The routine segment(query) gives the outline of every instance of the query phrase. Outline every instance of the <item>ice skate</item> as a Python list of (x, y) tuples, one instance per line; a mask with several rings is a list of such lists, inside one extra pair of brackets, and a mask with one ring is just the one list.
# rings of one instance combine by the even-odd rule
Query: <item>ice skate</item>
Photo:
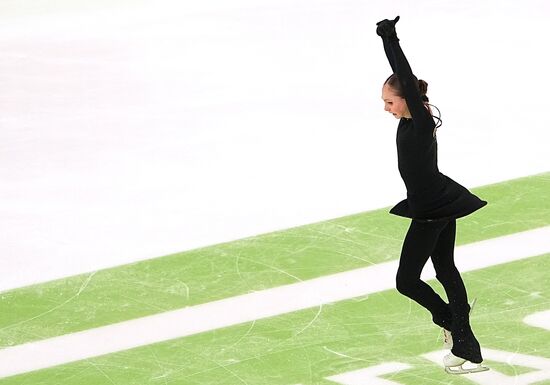
[(449, 350), (452, 349), (453, 345), (452, 335), (451, 331), (447, 330), (448, 329), (443, 328), (443, 346), (444, 348)]
[[(453, 345), (452, 335), (451, 331), (448, 330), (444, 328), (442, 328), (443, 332), (443, 347), (446, 349), (452, 349)], [(469, 314), (471, 315), (472, 312), (475, 304), (478, 298), (474, 298), (470, 304), (470, 309)]]
[(460, 357), (455, 356), (453, 353), (449, 353), (444, 357), (443, 362), (445, 367), (445, 371), (450, 374), (468, 374), (481, 372), (490, 370), (485, 366), (480, 363), (472, 363), (469, 361)]

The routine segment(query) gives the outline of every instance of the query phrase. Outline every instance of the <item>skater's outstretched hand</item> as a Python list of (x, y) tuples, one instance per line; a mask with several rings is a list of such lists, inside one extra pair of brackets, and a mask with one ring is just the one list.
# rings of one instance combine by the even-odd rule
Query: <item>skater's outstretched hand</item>
[(397, 16), (394, 20), (391, 20), (385, 19), (377, 23), (377, 27), (376, 32), (379, 36), (384, 37), (397, 37), (395, 28), (395, 24), (399, 21), (400, 17), (401, 16)]

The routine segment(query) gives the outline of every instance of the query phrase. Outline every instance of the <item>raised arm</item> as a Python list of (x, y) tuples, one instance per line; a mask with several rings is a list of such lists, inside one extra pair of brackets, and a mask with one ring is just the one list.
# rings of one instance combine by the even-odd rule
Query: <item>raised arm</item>
[(400, 46), (398, 38), (395, 31), (395, 24), (399, 19), (399, 15), (395, 20), (391, 21), (386, 19), (378, 23), (377, 34), (382, 37), (385, 52), (393, 72), (397, 75), (403, 89), (403, 93), (413, 120), (421, 122), (427, 120), (430, 125), (435, 124), (430, 114), (424, 105), (418, 86), (418, 79), (413, 73), (408, 61), (403, 52)]

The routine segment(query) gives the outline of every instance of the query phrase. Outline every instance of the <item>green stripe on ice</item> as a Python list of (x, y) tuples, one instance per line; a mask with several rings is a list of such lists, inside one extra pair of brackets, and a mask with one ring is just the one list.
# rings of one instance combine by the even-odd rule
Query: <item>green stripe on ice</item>
[[(370, 265), (398, 258), (403, 237), (409, 221), (389, 214), (386, 208), (199, 249), (5, 292), (0, 294), (0, 346), (8, 346), (51, 337), (202, 303)], [(550, 172), (475, 189), (475, 193), (490, 203), (487, 207), (459, 221), (457, 241), (459, 245), (544, 226), (550, 224)]]

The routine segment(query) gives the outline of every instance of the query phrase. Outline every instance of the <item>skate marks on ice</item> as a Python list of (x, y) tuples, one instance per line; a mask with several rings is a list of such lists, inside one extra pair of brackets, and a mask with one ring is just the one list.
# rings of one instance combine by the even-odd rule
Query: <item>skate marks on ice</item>
[[(533, 369), (527, 373), (517, 374), (512, 376), (501, 373), (497, 370), (485, 371), (467, 374), (469, 380), (480, 385), (529, 385), (544, 381), (550, 380), (550, 359), (542, 357), (492, 349), (483, 349), (483, 355), (488, 360), (505, 364), (509, 366), (518, 366)], [(326, 379), (342, 385), (401, 385), (401, 383), (378, 377), (391, 375), (414, 367), (408, 364), (397, 362), (388, 362), (374, 366), (351, 371), (328, 377)], [(442, 359), (447, 350), (439, 350), (422, 355), (422, 357), (443, 368)]]
[(385, 379), (379, 378), (379, 376), (400, 372), (411, 368), (411, 366), (407, 364), (396, 362), (389, 362), (367, 368), (360, 369), (329, 377), (327, 379), (338, 384), (347, 385), (363, 385), (367, 384), (372, 385), (387, 385), (398, 384), (398, 383)]
[[(396, 362), (388, 362), (370, 367), (356, 370), (328, 377), (326, 379), (335, 383), (335, 384), (348, 385), (400, 385), (399, 383), (386, 379), (381, 378), (378, 376), (386, 376), (390, 374), (394, 374), (404, 370), (413, 368), (407, 364)], [(303, 385), (301, 384), (294, 384), (297, 385)]]
[[(256, 320), (275, 316), (382, 291), (393, 289), (397, 260), (375, 265), (238, 296), (122, 322), (93, 329), (14, 346), (0, 350), (0, 377), (6, 377), (121, 351), (155, 343), (188, 336)], [(550, 252), (550, 226), (456, 247), (455, 258), (461, 271), (471, 271), (502, 264)], [(434, 278), (436, 273), (425, 268), (424, 278)]]
[[(483, 354), (488, 360), (504, 363), (508, 365), (525, 367), (534, 369), (530, 372), (512, 376), (506, 375), (495, 370), (469, 374), (467, 378), (474, 383), (481, 385), (529, 385), (550, 379), (550, 359), (541, 357), (497, 350), (489, 349), (483, 349)], [(326, 379), (342, 385), (401, 385), (402, 383), (379, 377), (393, 374), (413, 368), (411, 365), (398, 362), (388, 362), (379, 365), (352, 371), (328, 377)], [(444, 350), (440, 350), (422, 355), (422, 357), (430, 361), (443, 368), (442, 362), (442, 358), (446, 351)]]
[[(501, 373), (496, 370), (492, 370), (468, 375), (468, 379), (480, 385), (528, 385), (533, 384), (547, 380), (550, 380), (550, 359), (542, 357), (498, 350), (486, 348), (482, 348), (482, 352), (485, 360), (504, 363), (511, 366), (520, 366), (534, 369), (527, 373), (511, 376)], [(422, 355), (426, 359), (442, 367), (443, 369), (442, 358), (447, 351), (443, 350), (439, 350)]]
[[(511, 367), (519, 367), (531, 369), (527, 372), (510, 375), (502, 373), (497, 370), (483, 371), (472, 373), (466, 373), (468, 380), (480, 385), (531, 385), (550, 380), (550, 359), (543, 357), (493, 349), (483, 348), (483, 354), (485, 359)], [(414, 366), (399, 362), (387, 362), (374, 366), (351, 371), (328, 377), (326, 379), (342, 385), (402, 385), (402, 383), (379, 377), (398, 373), (405, 370), (414, 369)], [(530, 314), (524, 318), (524, 322), (528, 325), (545, 329), (550, 331), (550, 310)], [(437, 350), (420, 356), (424, 358), (438, 366), (444, 368), (442, 359), (449, 350)], [(465, 367), (475, 365), (466, 362)]]

